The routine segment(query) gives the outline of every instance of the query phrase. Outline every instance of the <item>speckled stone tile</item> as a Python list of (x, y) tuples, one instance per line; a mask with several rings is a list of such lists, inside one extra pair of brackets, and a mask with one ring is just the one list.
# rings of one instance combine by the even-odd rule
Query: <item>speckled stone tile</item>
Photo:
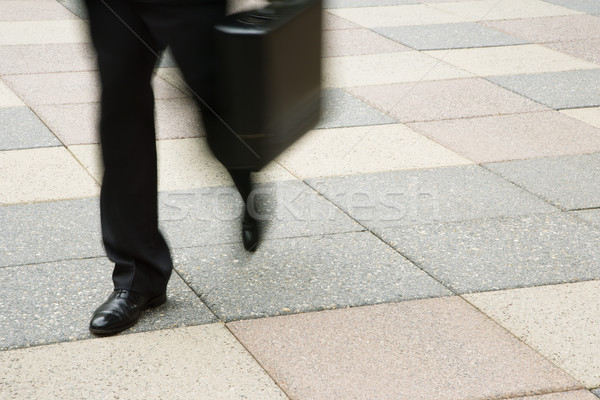
[(521, 74), (591, 69), (598, 68), (597, 65), (551, 50), (540, 45), (524, 45), (463, 49), (426, 51), (425, 54), (432, 56), (450, 64), (480, 76), (508, 75)]
[(545, 158), (501, 163), (487, 164), (486, 167), (510, 181), (561, 208), (568, 210), (600, 207), (600, 189), (597, 184), (600, 180), (600, 154), (569, 156), (553, 158)]
[(228, 323), (228, 327), (291, 398), (306, 399), (400, 399), (433, 400), (488, 399), (581, 388), (577, 382), (459, 298), (443, 298), (372, 306)]
[(574, 216), (578, 218), (583, 221), (585, 221), (600, 228), (600, 209), (588, 209), (590, 210), (585, 210), (569, 212), (569, 214)]
[(583, 12), (590, 14), (600, 15), (600, 4), (595, 0), (545, 0), (546, 2), (564, 7)]
[(594, 388), (600, 385), (600, 363), (593, 361), (600, 359), (600, 317), (597, 312), (600, 308), (600, 281), (591, 281), (488, 293), (468, 295), (466, 299), (531, 347), (589, 388)]
[(24, 106), (24, 104), (18, 96), (0, 79), (0, 107), (13, 107)]
[(357, 29), (333, 30), (324, 31), (323, 36), (323, 56), (327, 57), (346, 56), (385, 53), (404, 51), (409, 49), (408, 47), (389, 39), (385, 38), (378, 34), (363, 28)]
[[(168, 192), (161, 193), (159, 197), (160, 217), (161, 226), (171, 245), (176, 248), (217, 244), (235, 243), (234, 249), (239, 253), (244, 253), (241, 243), (241, 225), (242, 201), (236, 189), (232, 186)], [(251, 199), (250, 210), (262, 224), (262, 238), (269, 239), (321, 235), (328, 235), (338, 233), (360, 231), (364, 229), (337, 208), (300, 181), (285, 181), (274, 183), (256, 185)]]
[(7, 372), (0, 377), (0, 384), (5, 394), (11, 398), (92, 398), (132, 400), (142, 398), (151, 400), (162, 399), (182, 400), (191, 398), (223, 400), (283, 400), (288, 398), (224, 326), (218, 324), (189, 327), (52, 345), (26, 349), (20, 349), (0, 353), (0, 368)]
[(72, 104), (55, 104), (33, 105), (32, 108), (39, 117), (61, 141), (63, 143), (68, 146), (80, 144), (99, 143), (99, 137), (98, 128), (100, 108), (99, 103), (76, 103)]
[(600, 17), (589, 15), (572, 15), (570, 16), (539, 18), (529, 19), (526, 24), (521, 20), (490, 21), (485, 24), (492, 28), (531, 42), (539, 43), (564, 42), (587, 39), (595, 39), (600, 38)]
[(402, 52), (370, 55), (324, 58), (323, 81), (325, 87), (348, 87), (409, 82), (449, 79), (470, 77), (472, 75), (464, 71), (448, 65), (433, 58), (415, 51), (406, 51)]
[(390, 6), (395, 5), (416, 4), (420, 2), (417, 0), (324, 0), (323, 6), (325, 9), (334, 8), (366, 7), (375, 6)]
[(548, 43), (544, 44), (544, 46), (580, 59), (597, 64), (600, 64), (600, 39), (591, 39), (587, 40), (566, 42)]
[(576, 391), (571, 391), (561, 392), (549, 394), (530, 396), (515, 398), (509, 400), (596, 400), (596, 398), (590, 391), (584, 390), (578, 390)]
[(76, 19), (75, 15), (53, 0), (14, 0), (10, 1), (4, 1), (0, 2), (0, 21), (24, 21), (31, 20), (35, 21)]
[(225, 245), (180, 249), (176, 251), (176, 269), (207, 305), (221, 320), (228, 321), (318, 310), (449, 295), (448, 291), (368, 232), (264, 241), (255, 254), (247, 253), (233, 245)]
[(42, 148), (5, 151), (0, 152), (0, 203), (10, 204), (90, 197), (97, 196), (99, 192), (99, 187), (69, 152), (63, 147)]
[(599, 389), (593, 390), (593, 392), (599, 399), (600, 397), (600, 387)]
[(420, 26), (401, 26), (373, 28), (374, 31), (382, 35), (418, 50), (429, 50), (463, 48), (497, 46), (522, 44), (526, 43), (525, 41), (475, 23), (455, 23), (453, 24), (419, 25)]
[(303, 178), (370, 173), (375, 172), (437, 167), (441, 166), (470, 164), (469, 161), (425, 138), (403, 125), (393, 124), (362, 127), (315, 130), (308, 133), (276, 159), (279, 163), (296, 176)]
[(387, 113), (401, 122), (412, 122), (474, 117), (490, 115), (497, 115), (548, 110), (544, 106), (495, 85), (480, 78), (473, 78), (425, 82), (405, 83), (348, 88), (349, 93)]
[(391, 6), (369, 7), (343, 8), (327, 10), (330, 13), (365, 27), (397, 26), (412, 25), (437, 24), (463, 22), (463, 19), (455, 15), (432, 8), (424, 4), (416, 4), (412, 5), (403, 5)]
[(361, 28), (361, 26), (325, 11), (323, 13), (323, 27), (324, 31), (332, 30), (351, 29)]
[(83, 19), (88, 19), (87, 8), (82, 0), (55, 0), (57, 1), (69, 10), (74, 14)]
[(155, 69), (155, 73), (160, 77), (173, 86), (178, 89), (188, 97), (192, 97), (192, 94), (183, 77), (180, 70), (176, 67), (162, 67)]
[(473, 220), (496, 217), (525, 215), (537, 212), (548, 213), (559, 211), (537, 198), (502, 179), (496, 175), (478, 166), (462, 166), (410, 171), (392, 172), (321, 179), (306, 180), (313, 188), (369, 229), (379, 229), (398, 226), (433, 224), (441, 222)]
[(480, 220), (383, 229), (376, 231), (384, 240), (446, 286), (462, 293), (561, 283), (600, 278), (600, 261), (597, 250), (600, 243), (600, 230), (581, 221), (568, 214), (556, 213), (507, 218)]
[(57, 72), (84, 71), (94, 70), (97, 68), (95, 54), (91, 44), (76, 43), (74, 44), (55, 44), (33, 45), (7, 46), (0, 46), (0, 75), (9, 74), (23, 74)]
[(533, 113), (428, 122), (408, 124), (410, 127), (460, 155), (477, 163), (495, 162), (542, 157), (592, 153), (600, 150), (600, 129), (591, 126), (554, 111)]
[(9, 45), (43, 44), (60, 43), (90, 43), (88, 24), (80, 20), (74, 19), (72, 20), (29, 21), (10, 21), (0, 22), (0, 30), (3, 34), (0, 38), (0, 46)]
[[(0, 268), (0, 274), (4, 287), (0, 296), (0, 349), (23, 347), (88, 338), (92, 335), (88, 332), (89, 320), (94, 310), (106, 299), (113, 289), (111, 276), (113, 265), (107, 258), (91, 258), (80, 260), (62, 261), (53, 263)], [(187, 285), (174, 272), (169, 283), (167, 303), (144, 313), (139, 322), (126, 333), (145, 331), (214, 322), (215, 318)]]
[[(12, 75), (2, 77), (8, 86), (28, 104), (34, 105), (88, 103), (99, 101), (100, 91), (100, 84), (95, 72), (90, 71), (75, 72), (40, 74)], [(185, 95), (159, 77), (154, 77), (153, 84), (156, 99), (162, 99), (184, 97)]]
[(316, 129), (334, 128), (345, 127), (388, 124), (395, 123), (394, 119), (371, 107), (350, 94), (341, 89), (327, 89), (322, 92), (322, 110), (321, 119)]
[(586, 123), (595, 127), (600, 128), (600, 107), (592, 107), (588, 108), (564, 109), (559, 112), (570, 117)]
[(100, 234), (99, 207), (97, 199), (77, 199), (33, 204), (24, 204), (0, 207), (0, 219), (3, 223), (3, 227), (0, 233), (0, 267), (48, 262), (69, 259), (95, 257), (104, 255)]
[(441, 11), (450, 13), (459, 17), (466, 21), (518, 19), (568, 15), (577, 14), (581, 12), (559, 6), (540, 0), (529, 0), (525, 1), (521, 0), (477, 0), (473, 1), (463, 1), (435, 3), (429, 5)]
[(61, 146), (59, 141), (29, 108), (25, 107), (13, 107), (9, 108), (0, 108), (0, 150), (9, 150), (40, 147)]
[(533, 74), (527, 74), (507, 76), (497, 76), (487, 78), (492, 82), (547, 106), (556, 109), (600, 106), (600, 69), (582, 71), (568, 71)]

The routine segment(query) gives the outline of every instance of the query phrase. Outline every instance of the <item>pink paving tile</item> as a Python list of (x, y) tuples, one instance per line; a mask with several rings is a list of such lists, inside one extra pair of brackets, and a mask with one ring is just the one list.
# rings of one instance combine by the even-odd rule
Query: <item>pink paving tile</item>
[(324, 32), (324, 43), (323, 56), (328, 57), (358, 55), (384, 53), (412, 50), (411, 49), (394, 41), (377, 34), (367, 29), (358, 29), (330, 30)]
[[(3, 79), (14, 92), (18, 95), (28, 104), (36, 105), (47, 104), (66, 104), (95, 102), (99, 100), (100, 85), (96, 73), (91, 71), (73, 72), (44, 74), (10, 75), (4, 76)], [(160, 78), (155, 76), (154, 80), (155, 96), (158, 99), (184, 97), (184, 94)]]
[(554, 111), (498, 116), (416, 123), (409, 123), (410, 127), (458, 154), (477, 163), (482, 163), (563, 155), (586, 154), (600, 151), (600, 129), (594, 127)]
[(401, 122), (424, 121), (507, 114), (523, 112), (548, 110), (543, 106), (480, 78), (466, 79), (409, 83), (348, 88), (349, 92), (391, 116)]
[(535, 43), (564, 42), (570, 41), (596, 38), (600, 38), (600, 17), (589, 15), (571, 15), (569, 16), (534, 18), (484, 22), (484, 24), (490, 27), (528, 41)]
[(580, 384), (458, 297), (432, 299), (261, 319), (240, 321), (228, 324), (229, 328), (292, 399), (414, 399), (435, 400), (503, 398), (582, 388)]
[(561, 42), (544, 44), (544, 46), (549, 48), (592, 63), (600, 64), (600, 39), (592, 39), (588, 40), (567, 42)]
[(87, 71), (96, 69), (96, 60), (94, 51), (91, 44), (60, 44), (26, 45), (0, 46), (0, 75), (9, 74), (20, 74), (75, 71)]
[(0, 1), (0, 21), (15, 21), (38, 20), (75, 19), (78, 18), (55, 0), (15, 0), (7, 1)]
[(323, 15), (323, 28), (325, 31), (329, 30), (352, 29), (356, 28), (360, 28), (360, 25), (353, 23), (342, 18), (332, 14), (324, 10)]

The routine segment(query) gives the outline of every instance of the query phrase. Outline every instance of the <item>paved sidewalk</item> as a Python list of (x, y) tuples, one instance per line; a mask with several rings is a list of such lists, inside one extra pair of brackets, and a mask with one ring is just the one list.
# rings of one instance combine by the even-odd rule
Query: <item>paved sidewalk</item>
[(256, 254), (244, 253), (239, 236), (240, 204), (224, 169), (211, 158), (193, 105), (168, 57), (154, 78), (159, 142), (161, 223), (177, 262), (166, 305), (145, 313), (136, 327), (112, 338), (93, 338), (86, 329), (91, 312), (111, 292), (111, 264), (104, 256), (99, 234), (98, 199), (101, 170), (95, 126), (98, 115), (98, 81), (83, 8), (77, 0), (0, 0), (0, 372), (0, 399), (389, 399), (464, 400), (483, 399), (592, 400), (600, 397), (600, 20), (598, 0), (325, 0), (324, 93), (325, 112), (322, 123), (260, 174), (258, 200), (268, 231)]

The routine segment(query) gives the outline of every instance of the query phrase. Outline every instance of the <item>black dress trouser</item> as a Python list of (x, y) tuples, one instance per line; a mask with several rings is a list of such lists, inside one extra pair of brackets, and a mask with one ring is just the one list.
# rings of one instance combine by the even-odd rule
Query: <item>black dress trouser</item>
[[(148, 296), (157, 296), (165, 291), (172, 269), (172, 261), (169, 249), (158, 227), (157, 172), (154, 115), (154, 96), (150, 81), (159, 55), (168, 45), (187, 83), (198, 99), (210, 104), (212, 96), (210, 84), (215, 66), (214, 47), (211, 37), (213, 24), (225, 15), (225, 0), (200, 1), (196, 4), (181, 5), (152, 4), (126, 0), (87, 0), (92, 40), (97, 52), (102, 91), (101, 102), (100, 139), (105, 170), (101, 190), (101, 220), (104, 245), (108, 256), (115, 264), (113, 279), (115, 289), (127, 289)], [(209, 117), (208, 112), (199, 100), (204, 118)]]

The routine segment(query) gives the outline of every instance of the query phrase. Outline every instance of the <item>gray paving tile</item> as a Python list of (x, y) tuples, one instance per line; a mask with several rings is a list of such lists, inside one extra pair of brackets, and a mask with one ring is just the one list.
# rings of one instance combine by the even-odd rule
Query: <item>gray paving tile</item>
[(99, 209), (97, 199), (79, 199), (74, 200), (6, 206), (0, 207), (0, 219), (2, 226), (0, 233), (0, 267), (15, 265), (38, 263), (70, 259), (91, 257), (104, 255), (100, 234)]
[(0, 108), (0, 150), (9, 150), (39, 147), (61, 146), (61, 142), (52, 133), (28, 107), (11, 107), (9, 108)]
[[(242, 208), (242, 203), (238, 193), (233, 187), (215, 187), (210, 188), (162, 193), (159, 198), (162, 228), (170, 244), (175, 248), (227, 243), (236, 243), (241, 252), (240, 219)], [(357, 231), (364, 229), (337, 208), (300, 181), (286, 181), (270, 184), (257, 185), (254, 199), (256, 216), (263, 224), (263, 235), (265, 239), (305, 236)]]
[(451, 24), (442, 24), (409, 26), (387, 27), (373, 28), (374, 31), (403, 44), (419, 50), (431, 50), (465, 48), (497, 46), (524, 44), (528, 42), (522, 40), (483, 26), (476, 23), (455, 23)]
[(83, 0), (56, 0), (60, 3), (74, 14), (83, 19), (88, 19), (87, 9), (85, 5)]
[[(88, 330), (89, 318), (96, 307), (102, 303), (112, 290), (111, 272), (113, 265), (105, 258), (86, 259), (36, 265), (4, 268), (0, 269), (0, 278), (3, 288), (0, 294), (0, 350), (82, 339), (91, 337)], [(168, 301), (164, 305), (148, 311), (143, 314), (137, 325), (125, 332), (130, 333), (215, 322), (214, 316), (182, 280), (177, 274), (173, 274), (168, 289)]]
[(448, 291), (368, 232), (274, 240), (264, 242), (255, 254), (247, 253), (233, 245), (222, 245), (182, 249), (176, 250), (176, 268), (219, 318), (226, 321), (267, 316), (429, 297), (450, 295)]
[(584, 70), (545, 73), (487, 77), (488, 80), (549, 107), (557, 109), (587, 107), (600, 105), (600, 69)]
[(308, 183), (332, 202), (370, 229), (389, 227), (497, 217), (552, 212), (559, 210), (478, 166), (460, 166), (456, 167), (381, 173), (365, 175), (317, 179), (309, 179)]
[(600, 154), (569, 156), (551, 158), (547, 158), (487, 164), (486, 167), (508, 180), (541, 197), (560, 208), (568, 210), (600, 207), (600, 189), (597, 184), (600, 180)]
[(382, 229), (377, 231), (384, 240), (446, 286), (463, 293), (552, 284), (596, 279), (600, 279), (600, 260), (597, 249), (600, 244), (600, 229), (580, 221), (567, 213), (534, 214), (515, 218), (505, 218)]
[(600, 209), (589, 209), (591, 210), (587, 210), (575, 211), (569, 213), (580, 219), (598, 227), (600, 227)]
[(417, 0), (325, 0), (323, 6), (325, 8), (344, 8), (359, 7), (382, 6), (390, 6), (397, 5), (416, 4), (420, 2)]
[(543, 1), (557, 5), (579, 11), (586, 12), (586, 13), (600, 15), (600, 4), (595, 0), (545, 0)]
[(23, 45), (0, 46), (0, 74), (21, 74), (57, 72), (88, 71), (97, 69), (95, 52), (91, 44), (85, 43), (65, 43), (63, 44)]
[(396, 122), (394, 119), (382, 113), (376, 109), (359, 100), (355, 97), (341, 89), (328, 89), (323, 91), (322, 104), (322, 114), (320, 122), (316, 129), (358, 126), (387, 124)]
[(592, 393), (596, 395), (599, 399), (600, 397), (600, 387), (599, 389), (593, 390)]

